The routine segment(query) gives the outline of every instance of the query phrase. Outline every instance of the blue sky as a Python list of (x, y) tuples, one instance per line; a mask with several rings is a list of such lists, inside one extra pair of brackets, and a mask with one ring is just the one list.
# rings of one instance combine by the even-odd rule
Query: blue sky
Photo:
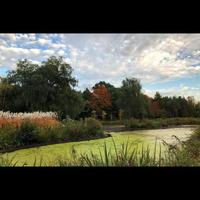
[(200, 34), (0, 34), (0, 76), (5, 76), (7, 71), (16, 68), (16, 63), (18, 59), (28, 59), (35, 63), (39, 63), (45, 60), (50, 56), (63, 56), (66, 62), (70, 64), (74, 70), (73, 75), (79, 80), (77, 89), (83, 90), (87, 87), (91, 88), (96, 82), (103, 80), (111, 83), (116, 86), (120, 86), (123, 79), (127, 77), (137, 77), (141, 82), (144, 93), (153, 96), (157, 90), (163, 95), (174, 96), (194, 96), (196, 100), (200, 100)]

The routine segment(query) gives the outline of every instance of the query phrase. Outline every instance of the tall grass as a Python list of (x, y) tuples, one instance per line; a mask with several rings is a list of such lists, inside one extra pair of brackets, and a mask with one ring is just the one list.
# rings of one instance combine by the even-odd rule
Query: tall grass
[(14, 125), (12, 126), (19, 127), (25, 121), (29, 121), (38, 125), (39, 126), (52, 126), (60, 124), (58, 123), (60, 122), (56, 119), (58, 118), (56, 113), (52, 112), (41, 112), (23, 113), (16, 113), (6, 112), (0, 111), (0, 127), (3, 127), (9, 125)]
[(86, 140), (101, 138), (107, 137), (104, 134), (101, 123), (95, 119), (89, 118), (81, 121), (71, 120), (67, 121), (54, 126), (48, 126), (43, 127), (39, 126), (33, 122), (29, 121), (23, 121), (19, 128), (12, 125), (6, 125), (0, 129), (0, 151), (14, 150), (17, 148), (24, 148), (31, 145), (32, 146), (36, 145), (49, 144), (61, 142), (66, 142)]
[[(78, 154), (74, 148), (72, 151), (71, 158), (58, 158), (55, 165), (60, 166), (78, 166), (93, 167), (97, 166), (106, 167), (112, 167), (116, 166), (121, 167), (143, 167), (152, 166), (156, 167), (167, 166), (191, 166), (198, 164), (188, 157), (186, 157), (181, 153), (180, 147), (175, 149), (172, 151), (169, 145), (167, 148), (163, 149), (164, 148), (162, 144), (158, 144), (156, 140), (154, 150), (150, 150), (150, 146), (143, 146), (143, 144), (141, 149), (136, 146), (133, 147), (131, 143), (127, 141), (121, 144), (121, 145), (118, 149), (114, 140), (113, 141), (113, 146), (107, 147), (105, 142), (103, 149), (99, 149), (99, 153), (95, 155), (92, 151), (89, 153), (84, 153)], [(111, 149), (114, 149), (114, 153), (111, 153)]]

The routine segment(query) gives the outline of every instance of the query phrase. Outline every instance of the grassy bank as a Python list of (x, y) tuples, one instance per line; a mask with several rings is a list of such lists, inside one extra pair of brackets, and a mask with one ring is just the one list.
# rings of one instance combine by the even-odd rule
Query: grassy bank
[(128, 130), (146, 129), (151, 129), (164, 128), (181, 125), (200, 125), (200, 118), (159, 118), (157, 119), (142, 119), (144, 120), (134, 119), (124, 120), (125, 129)]

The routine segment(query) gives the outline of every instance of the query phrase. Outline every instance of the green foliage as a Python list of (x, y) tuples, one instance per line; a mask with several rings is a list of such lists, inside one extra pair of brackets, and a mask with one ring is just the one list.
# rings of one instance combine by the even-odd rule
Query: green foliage
[(104, 137), (103, 130), (103, 128), (100, 122), (99, 121), (92, 118), (87, 118), (85, 121), (85, 127), (87, 134), (91, 136), (92, 137), (97, 137), (99, 136)]
[(23, 147), (26, 147), (30, 145), (44, 144), (48, 144), (60, 142), (67, 142), (74, 141), (87, 140), (107, 137), (104, 134), (102, 126), (100, 122), (94, 119), (90, 118), (84, 120), (65, 120), (62, 124), (50, 127), (39, 127), (32, 123), (27, 121), (22, 123), (21, 127), (16, 128), (12, 126), (5, 126), (0, 129), (0, 150), (2, 151), (10, 150)]
[(3, 150), (9, 149), (15, 147), (17, 142), (16, 139), (17, 134), (16, 133), (16, 128), (10, 125), (6, 125), (8, 126), (5, 126), (1, 128), (0, 129), (0, 149)]
[(12, 167), (16, 166), (17, 162), (16, 160), (14, 163), (14, 157), (15, 159), (14, 155), (12, 158), (10, 158), (7, 156), (0, 155), (0, 167)]
[(31, 145), (29, 144), (34, 144), (38, 143), (39, 130), (36, 124), (29, 122), (23, 122), (19, 128), (16, 133), (16, 141), (17, 145), (22, 146)]
[(38, 139), (39, 143), (44, 144), (54, 143), (62, 141), (65, 141), (65, 138), (63, 137), (64, 129), (62, 125), (56, 125), (58, 126), (48, 127), (43, 127), (39, 128), (39, 132)]
[(105, 137), (105, 134), (104, 136), (103, 131), (102, 126), (100, 122), (92, 118), (87, 118), (84, 120), (79, 121), (73, 120), (69, 120), (64, 123), (64, 129), (65, 127), (64, 135), (71, 141), (76, 141), (86, 139), (92, 139)]
[(79, 115), (84, 105), (83, 99), (81, 93), (74, 90), (74, 88), (77, 84), (77, 80), (72, 76), (72, 69), (70, 65), (64, 62), (62, 57), (57, 58), (53, 56), (48, 59), (40, 65), (33, 64), (29, 61), (27, 59), (18, 61), (17, 65), (17, 69), (9, 72), (7, 76), (0, 84), (0, 110), (15, 112), (19, 112), (46, 111), (54, 111), (58, 112), (60, 118), (65, 118), (68, 114), (72, 119)]
[(143, 119), (145, 120), (134, 119), (124, 120), (124, 124), (127, 129), (139, 129), (156, 128), (164, 128), (169, 126), (184, 125), (200, 125), (200, 119), (198, 118), (158, 118), (156, 119)]
[(126, 79), (122, 81), (122, 86), (120, 90), (120, 94), (118, 102), (120, 108), (124, 110), (124, 117), (127, 118), (135, 117), (136, 118), (142, 118), (143, 116), (144, 105), (143, 104), (143, 99), (141, 93), (141, 85), (137, 79), (133, 78), (130, 79), (126, 78)]

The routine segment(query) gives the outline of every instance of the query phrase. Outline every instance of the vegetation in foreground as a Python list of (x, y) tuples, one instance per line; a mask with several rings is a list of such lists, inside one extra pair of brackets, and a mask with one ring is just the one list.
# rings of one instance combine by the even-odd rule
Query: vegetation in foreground
[[(182, 142), (177, 138), (178, 143), (175, 145), (168, 144), (164, 141), (165, 148), (160, 144), (158, 145), (156, 140), (153, 152), (150, 150), (149, 146), (143, 146), (139, 150), (137, 146), (131, 149), (131, 144), (127, 141), (126, 143), (122, 143), (120, 148), (116, 148), (116, 145), (113, 139), (113, 147), (108, 148), (105, 142), (103, 151), (99, 150), (99, 154), (95, 154), (91, 151), (90, 153), (85, 153), (77, 154), (75, 150), (76, 149), (72, 149), (72, 159), (62, 158), (58, 158), (56, 162), (56, 166), (80, 166), (95, 167), (100, 166), (107, 167), (111, 166), (120, 167), (145, 167), (149, 166), (158, 167), (167, 166), (171, 167), (178, 166), (200, 166), (200, 141), (192, 138), (187, 142)], [(195, 131), (195, 137), (200, 135), (200, 129)], [(110, 148), (114, 148), (114, 154), (112, 153)], [(195, 142), (196, 146), (193, 146)], [(164, 151), (161, 149), (164, 148)]]

